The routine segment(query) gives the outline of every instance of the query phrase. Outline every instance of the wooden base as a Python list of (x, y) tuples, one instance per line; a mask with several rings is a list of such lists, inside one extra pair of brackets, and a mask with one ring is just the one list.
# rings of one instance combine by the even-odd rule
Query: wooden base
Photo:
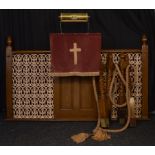
[(101, 127), (104, 128), (108, 128), (109, 126), (109, 118), (105, 118), (103, 119), (102, 117), (101, 122)]
[(136, 119), (135, 118), (131, 118), (130, 121), (130, 127), (136, 127)]

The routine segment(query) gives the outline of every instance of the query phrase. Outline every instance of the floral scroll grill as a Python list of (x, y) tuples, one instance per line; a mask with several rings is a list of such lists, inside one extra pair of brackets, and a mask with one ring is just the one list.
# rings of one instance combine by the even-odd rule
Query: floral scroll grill
[[(13, 74), (13, 116), (14, 118), (25, 119), (54, 119), (54, 106), (53, 99), (54, 95), (53, 88), (54, 84), (53, 82), (53, 78), (50, 73), (51, 71), (51, 54), (14, 54), (13, 57), (13, 62), (12, 66)], [(142, 104), (142, 62), (141, 53), (137, 53), (128, 53), (127, 55), (131, 69), (129, 74), (131, 83), (130, 86), (131, 95), (135, 98), (136, 107), (135, 105), (135, 114), (137, 118), (141, 118)], [(120, 83), (119, 77), (115, 81), (115, 88), (113, 91), (113, 95), (115, 102), (119, 102), (119, 81)], [(112, 119), (117, 119), (118, 116), (117, 111), (118, 109), (112, 104), (111, 115)], [(118, 52), (112, 54), (113, 59), (113, 63), (119, 63), (121, 58)], [(103, 52), (101, 56), (102, 56), (102, 61), (104, 64), (107, 63), (107, 57), (108, 53)], [(103, 76), (107, 76), (107, 73), (103, 73)]]
[(49, 54), (17, 54), (13, 55), (13, 114), (14, 118), (16, 118), (23, 119), (21, 118), (30, 119), (52, 119), (54, 118), (54, 114), (53, 109), (54, 111), (53, 96), (54, 96), (53, 91), (53, 77), (51, 77), (49, 73), (51, 72), (51, 55)]
[[(128, 57), (130, 68), (129, 79), (130, 77), (130, 88), (131, 96), (133, 96), (135, 100), (135, 114), (136, 118), (141, 118), (142, 114), (142, 57), (140, 52), (139, 54), (138, 50), (136, 54), (136, 52), (132, 53), (128, 53), (127, 52), (126, 57)], [(120, 88), (120, 80), (118, 75), (116, 79), (115, 78), (113, 93), (113, 98), (116, 103), (119, 103), (120, 93), (119, 86)], [(101, 57), (102, 55), (102, 63), (107, 63), (107, 58), (108, 54), (112, 54), (113, 63), (115, 63), (119, 64), (119, 63), (121, 59), (120, 54), (119, 52), (113, 53), (104, 53), (104, 51), (103, 50)], [(111, 105), (111, 119), (117, 119), (118, 117), (118, 109), (114, 106), (116, 105)], [(102, 74), (105, 75), (107, 75), (107, 73)]]

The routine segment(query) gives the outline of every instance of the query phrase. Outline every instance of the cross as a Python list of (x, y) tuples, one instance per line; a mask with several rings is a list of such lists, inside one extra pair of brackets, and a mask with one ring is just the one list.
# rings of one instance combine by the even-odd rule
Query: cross
[(81, 48), (77, 48), (77, 43), (73, 43), (73, 48), (68, 50), (71, 52), (73, 52), (74, 56), (74, 65), (77, 65), (77, 52), (81, 52)]

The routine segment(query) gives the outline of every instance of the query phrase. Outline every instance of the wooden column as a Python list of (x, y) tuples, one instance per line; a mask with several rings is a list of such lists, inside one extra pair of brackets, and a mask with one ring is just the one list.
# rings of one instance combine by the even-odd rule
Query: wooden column
[(148, 119), (148, 48), (147, 39), (146, 35), (143, 35), (142, 38), (142, 75), (143, 73), (142, 78), (142, 99), (143, 97), (142, 102), (142, 119)]
[(6, 101), (7, 115), (7, 119), (13, 119), (13, 112), (12, 97), (12, 38), (9, 36), (7, 39), (6, 54)]
[(102, 127), (105, 128), (107, 128), (109, 125), (109, 116), (108, 112), (107, 97), (107, 81), (105, 76), (103, 76), (103, 73), (106, 72), (106, 64), (102, 64), (101, 62), (100, 66), (100, 70), (99, 83), (99, 108), (100, 112), (101, 122), (100, 122)]

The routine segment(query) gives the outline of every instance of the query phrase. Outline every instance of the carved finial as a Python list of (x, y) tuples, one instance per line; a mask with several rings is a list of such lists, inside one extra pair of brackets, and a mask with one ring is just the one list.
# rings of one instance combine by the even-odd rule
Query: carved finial
[(142, 43), (143, 45), (147, 45), (147, 37), (144, 33), (142, 36)]
[(7, 38), (7, 46), (12, 46), (12, 38), (13, 37), (9, 36)]

